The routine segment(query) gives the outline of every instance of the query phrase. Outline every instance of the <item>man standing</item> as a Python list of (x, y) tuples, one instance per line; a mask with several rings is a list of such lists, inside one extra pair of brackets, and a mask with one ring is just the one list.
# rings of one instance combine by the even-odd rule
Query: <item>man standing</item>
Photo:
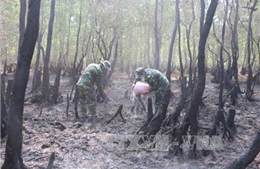
[(88, 111), (89, 117), (86, 122), (90, 123), (89, 127), (94, 125), (96, 121), (96, 104), (95, 89), (94, 85), (96, 84), (96, 85), (101, 96), (104, 100), (107, 100), (107, 96), (103, 89), (102, 81), (103, 77), (107, 72), (111, 70), (111, 65), (109, 61), (105, 60), (106, 61), (103, 61), (99, 64), (92, 63), (88, 65), (84, 72), (81, 76), (76, 85), (78, 90), (78, 94), (79, 100), (81, 107), (81, 111), (86, 114), (87, 109), (88, 107)]

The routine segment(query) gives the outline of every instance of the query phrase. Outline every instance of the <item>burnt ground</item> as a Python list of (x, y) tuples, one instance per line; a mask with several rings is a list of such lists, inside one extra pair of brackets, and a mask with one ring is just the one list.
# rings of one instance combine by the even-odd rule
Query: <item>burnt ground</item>
[[(67, 105), (66, 98), (67, 94), (71, 92), (72, 86), (67, 77), (62, 77), (60, 87), (60, 91), (63, 97), (63, 101), (55, 105), (45, 105), (40, 116), (41, 105), (37, 104), (32, 104), (29, 100), (25, 101), (23, 131), (23, 158), (25, 165), (33, 169), (44, 168), (47, 166), (51, 152), (55, 153), (54, 168), (79, 169), (135, 169), (157, 169), (155, 168), (168, 169), (172, 168), (179, 169), (211, 168), (214, 169), (221, 168), (238, 157), (248, 149), (255, 136), (256, 132), (260, 127), (260, 102), (247, 102), (244, 95), (239, 95), (238, 104), (235, 108), (236, 112), (235, 123), (237, 127), (237, 133), (234, 141), (223, 140), (223, 148), (214, 150), (206, 157), (201, 156), (201, 152), (198, 151), (199, 158), (193, 161), (187, 157), (188, 151), (184, 149), (184, 155), (168, 158), (167, 146), (161, 149), (152, 151), (148, 149), (144, 149), (134, 145), (130, 148), (124, 148), (124, 141), (129, 137), (138, 131), (145, 121), (147, 116), (145, 112), (131, 112), (130, 108), (132, 104), (131, 97), (131, 87), (132, 83), (126, 74), (115, 73), (112, 78), (112, 83), (105, 90), (108, 96), (114, 100), (107, 103), (98, 103), (97, 108), (98, 122), (94, 128), (88, 129), (75, 120), (74, 106), (71, 100), (70, 104), (68, 118), (66, 116), (66, 109)], [(210, 83), (210, 77), (208, 74), (204, 96), (208, 96), (204, 101), (206, 107), (200, 109), (199, 118), (200, 134), (203, 135), (213, 124), (213, 114), (217, 110), (218, 94), (217, 84)], [(172, 111), (177, 103), (180, 90), (180, 87), (176, 80), (170, 85), (174, 94), (169, 105), (168, 112)], [(107, 124), (107, 122), (116, 112), (120, 104), (123, 104), (123, 116), (127, 123), (124, 123), (120, 117), (116, 117), (111, 123)], [(1, 140), (1, 159), (0, 164), (3, 165), (6, 138)], [(260, 168), (260, 154), (247, 168)], [(260, 101), (260, 87), (256, 86), (254, 97)], [(29, 91), (32, 83), (29, 80), (26, 98), (30, 97)], [(228, 102), (225, 106), (225, 112), (230, 108)], [(245, 89), (245, 84), (242, 84), (240, 88)], [(61, 123), (65, 128), (61, 128)], [(147, 102), (144, 97), (145, 104)], [(127, 95), (124, 93), (128, 91)]]

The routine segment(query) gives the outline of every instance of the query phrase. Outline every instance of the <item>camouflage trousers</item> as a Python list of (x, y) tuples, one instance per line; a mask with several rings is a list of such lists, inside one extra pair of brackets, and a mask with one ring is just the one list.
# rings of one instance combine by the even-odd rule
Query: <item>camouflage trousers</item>
[(162, 105), (167, 104), (169, 100), (168, 97), (166, 97), (169, 92), (171, 92), (170, 89), (170, 85), (169, 85), (165, 88), (159, 88), (159, 89), (155, 91), (155, 103), (154, 101), (155, 107), (158, 107)]
[(81, 106), (81, 110), (85, 115), (88, 107), (89, 112), (89, 116), (90, 114), (91, 116), (96, 114), (96, 104), (95, 91), (94, 86), (78, 85), (77, 86), (78, 94), (78, 98)]

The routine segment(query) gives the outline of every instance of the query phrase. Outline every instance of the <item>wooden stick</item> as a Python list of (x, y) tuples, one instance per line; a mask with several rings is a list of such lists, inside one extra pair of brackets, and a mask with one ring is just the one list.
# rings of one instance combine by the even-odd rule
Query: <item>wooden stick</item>
[(111, 98), (107, 96), (108, 99), (112, 101), (115, 105), (119, 106), (120, 105)]
[[(119, 106), (120, 105), (111, 98), (107, 96), (108, 99), (112, 101), (115, 105)], [(122, 109), (123, 112), (126, 113), (127, 113), (127, 112)]]
[(121, 104), (118, 109), (114, 116), (108, 121), (107, 120), (108, 125), (119, 113), (120, 115), (120, 116), (124, 122), (125, 124), (126, 122), (122, 115), (122, 111), (123, 105)]
[(55, 159), (55, 154), (56, 153), (52, 152), (49, 160), (48, 165), (46, 169), (52, 169), (53, 168), (53, 164)]
[(68, 113), (70, 104), (69, 106), (69, 94), (67, 92), (67, 101), (66, 112), (66, 116), (68, 119)]

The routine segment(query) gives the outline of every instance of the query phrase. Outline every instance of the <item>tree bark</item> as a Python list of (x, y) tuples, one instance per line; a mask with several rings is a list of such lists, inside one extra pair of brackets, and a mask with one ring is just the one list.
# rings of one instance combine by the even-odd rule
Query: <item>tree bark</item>
[(49, 89), (49, 63), (51, 51), (52, 39), (53, 26), (55, 14), (55, 0), (52, 0), (51, 3), (50, 17), (49, 21), (48, 30), (47, 41), (46, 54), (44, 58), (44, 62), (43, 79), (43, 98), (46, 103), (47, 101), (48, 103), (50, 94)]
[(229, 110), (226, 120), (227, 126), (232, 132), (232, 134), (235, 134), (236, 132), (236, 127), (234, 122), (235, 120), (236, 110), (234, 109), (229, 109)]
[(20, 0), (20, 8), (19, 23), (19, 37), (18, 50), (18, 54), (24, 37), (25, 25), (26, 9), (26, 0)]
[[(198, 82), (197, 82), (195, 90), (194, 90), (188, 110), (187, 115), (188, 120), (190, 124), (190, 135), (194, 136), (197, 135), (198, 130), (197, 113), (199, 108), (200, 102), (201, 104), (203, 94), (205, 87), (205, 83), (206, 77), (205, 72), (205, 47), (206, 43), (212, 23), (215, 12), (216, 9), (218, 4), (218, 0), (211, 0), (211, 2), (207, 12), (206, 20), (204, 25), (203, 26), (199, 42), (198, 55)], [(194, 146), (194, 150), (190, 151), (190, 158), (195, 158), (196, 156), (195, 150), (196, 150)]]
[(115, 36), (117, 36), (116, 39), (115, 49), (114, 56), (113, 60), (111, 64), (111, 71), (109, 71), (107, 77), (107, 81), (110, 79), (114, 71), (116, 64), (118, 56), (118, 49), (119, 39), (118, 41), (119, 36), (118, 38), (119, 34), (118, 36), (117, 32)]
[(256, 136), (254, 140), (248, 150), (242, 155), (237, 159), (233, 161), (230, 165), (226, 166), (225, 169), (245, 169), (254, 159), (259, 153), (260, 151), (260, 131), (258, 131)]
[[(231, 40), (232, 52), (232, 61), (231, 72), (231, 76), (230, 78), (231, 80), (233, 75), (235, 80), (236, 85), (238, 85), (239, 85), (238, 80), (238, 68), (237, 61), (239, 57), (239, 51), (238, 40), (238, 36), (237, 29), (238, 21), (239, 13), (238, 15), (239, 4), (239, 0), (235, 0), (235, 17), (232, 29), (231, 32), (232, 30), (231, 36), (232, 36)], [(240, 87), (238, 86), (239, 88), (240, 91)]]
[[(32, 82), (32, 88), (31, 92), (33, 92), (39, 88), (40, 88), (41, 82), (41, 76), (42, 74), (40, 69), (39, 69), (41, 52), (42, 44), (41, 46), (42, 38), (43, 34), (39, 33), (37, 41), (37, 56), (36, 58), (34, 72)], [(44, 56), (44, 51), (43, 54)]]
[(193, 22), (195, 21), (195, 16), (194, 5), (194, 1), (192, 0), (192, 20), (189, 24), (189, 25), (184, 27), (186, 27), (187, 44), (189, 59), (190, 59), (189, 64), (189, 75), (188, 90), (188, 94), (192, 94), (190, 93), (192, 92), (194, 87), (193, 76), (192, 77), (193, 73), (193, 59), (190, 44), (190, 34)]
[(169, 88), (165, 96), (165, 104), (162, 105), (158, 107), (147, 126), (144, 130), (144, 134), (149, 136), (156, 135), (158, 131), (159, 131), (162, 124), (166, 117), (167, 110), (171, 95), (171, 92)]
[(152, 104), (152, 100), (149, 96), (148, 101), (148, 108), (147, 115), (147, 119), (145, 123), (143, 125), (139, 130), (137, 133), (138, 134), (140, 134), (138, 133), (145, 130), (152, 119), (153, 117), (153, 109)]
[(177, 26), (178, 28), (178, 36), (179, 34), (178, 39), (178, 53), (179, 57), (180, 69), (180, 77), (183, 78), (184, 74), (183, 64), (182, 62), (182, 58), (181, 43), (181, 35), (180, 20), (180, 13), (179, 9), (180, 11), (179, 7), (177, 12), (178, 14)]
[(160, 59), (160, 48), (159, 37), (158, 22), (158, 0), (155, 0), (155, 8), (154, 12), (155, 16), (154, 17), (154, 28), (155, 44), (154, 59), (154, 67), (155, 69), (159, 69)]
[[(5, 102), (4, 93), (4, 88), (1, 88), (1, 131), (0, 135), (1, 133), (1, 138), (5, 137), (7, 134), (7, 128), (8, 116)], [(1, 75), (1, 84), (5, 83), (2, 80), (3, 75)]]
[(178, 21), (180, 16), (178, 15), (180, 15), (179, 10), (179, 0), (176, 0), (175, 11), (175, 20), (174, 29), (172, 34), (171, 39), (169, 50), (168, 61), (166, 73), (166, 76), (170, 83), (171, 81), (171, 68), (172, 70), (171, 66), (173, 49), (176, 37), (177, 30), (178, 26)]
[(250, 11), (248, 25), (247, 42), (247, 52), (248, 56), (247, 57), (248, 71), (247, 86), (246, 93), (246, 97), (248, 101), (254, 101), (254, 99), (252, 97), (253, 93), (252, 84), (252, 71), (251, 54), (251, 40), (252, 32), (252, 28), (251, 24), (252, 24), (253, 13), (255, 10), (256, 5), (257, 1), (258, 0), (255, 0), (252, 6), (251, 8), (250, 6)]
[(8, 132), (9, 132), (6, 145), (6, 149), (5, 160), (2, 169), (21, 169), (25, 168), (22, 157), (22, 144), (23, 140), (22, 135), (23, 113), (25, 92), (28, 81), (29, 75), (30, 66), (33, 55), (35, 44), (37, 39), (39, 26), (39, 22), (40, 0), (30, 0), (29, 3), (28, 13), (27, 20), (27, 24), (25, 32), (23, 41), (19, 52), (16, 72), (14, 78), (14, 85), (12, 93), (11, 106), (9, 111), (10, 117)]
[(223, 24), (222, 27), (221, 41), (220, 46), (219, 65), (220, 63), (220, 77), (219, 94), (219, 104), (218, 109), (221, 110), (222, 110), (224, 106), (223, 97), (224, 80), (225, 75), (224, 70), (223, 52), (224, 48), (225, 36), (226, 23), (228, 11), (228, 0), (226, 0), (226, 4), (224, 5), (225, 7), (224, 11), (225, 11)]
[(58, 103), (59, 89), (60, 83), (61, 69), (61, 65), (58, 65), (57, 70), (55, 81), (53, 88), (52, 103), (56, 104)]
[(9, 109), (11, 102), (11, 98), (13, 87), (13, 83), (15, 82), (11, 79), (9, 79), (7, 83), (6, 93), (5, 94), (6, 98), (5, 96), (6, 104), (6, 105), (8, 108)]
[[(78, 74), (78, 69), (76, 64), (78, 56), (78, 51), (80, 36), (79, 38), (81, 29), (82, 13), (82, 0), (81, 0), (80, 11), (79, 19), (79, 23), (77, 33), (76, 46), (76, 50), (75, 52), (73, 65), (71, 79), (72, 77), (72, 81), (75, 85), (77, 81), (76, 79), (76, 75)], [(80, 70), (79, 70), (80, 72), (82, 71)], [(82, 66), (81, 67), (82, 69)]]
[(203, 29), (205, 14), (205, 0), (200, 0), (201, 9), (200, 16), (200, 36), (201, 36)]

